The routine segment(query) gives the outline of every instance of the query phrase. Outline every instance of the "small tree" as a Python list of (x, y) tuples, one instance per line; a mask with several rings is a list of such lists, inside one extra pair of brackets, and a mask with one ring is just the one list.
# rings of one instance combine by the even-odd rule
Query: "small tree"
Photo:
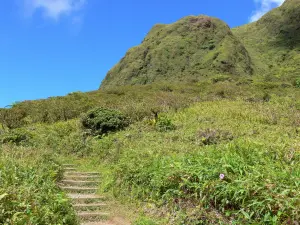
[(24, 123), (24, 119), (27, 115), (26, 112), (22, 109), (18, 107), (13, 107), (9, 109), (1, 109), (0, 112), (0, 122), (2, 125), (4, 129), (4, 125), (5, 126), (10, 129), (13, 129), (18, 128), (23, 126), (25, 122)]
[(122, 129), (129, 125), (128, 119), (120, 112), (115, 110), (103, 108), (101, 107), (91, 110), (82, 117), (81, 122), (84, 128), (90, 130), (92, 135), (102, 135), (111, 132), (117, 131)]

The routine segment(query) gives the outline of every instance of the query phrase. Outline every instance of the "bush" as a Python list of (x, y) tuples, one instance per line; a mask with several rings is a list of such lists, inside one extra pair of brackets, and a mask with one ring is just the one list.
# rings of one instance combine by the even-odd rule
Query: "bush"
[(102, 135), (111, 132), (117, 131), (122, 129), (129, 125), (128, 119), (120, 112), (115, 110), (103, 108), (101, 107), (89, 111), (88, 113), (84, 115), (81, 121), (84, 128), (90, 130), (91, 134), (96, 136), (98, 135)]
[(6, 126), (7, 128), (12, 129), (18, 128), (23, 126), (25, 125), (25, 121), (24, 120), (27, 115), (27, 113), (21, 108), (17, 106), (15, 106), (10, 109), (1, 109), (0, 114), (0, 120), (1, 124)]
[(197, 135), (197, 139), (200, 139), (200, 143), (201, 143), (204, 145), (211, 145), (220, 143), (222, 141), (229, 141), (233, 140), (233, 136), (230, 132), (226, 131), (217, 130), (211, 129), (205, 129), (207, 130), (202, 130), (198, 131)]
[(163, 132), (168, 131), (175, 130), (175, 126), (172, 122), (171, 119), (168, 118), (164, 116), (160, 116), (162, 117), (159, 117), (156, 123), (156, 127), (158, 131)]
[(295, 82), (295, 86), (298, 88), (300, 88), (300, 78), (298, 78)]
[(29, 145), (30, 141), (31, 137), (32, 139), (32, 134), (26, 130), (19, 128), (21, 129), (17, 129), (13, 130), (6, 134), (3, 134), (1, 138), (0, 137), (0, 142), (4, 144), (7, 143), (12, 143), (18, 145)]
[(231, 80), (231, 77), (226, 75), (219, 75), (217, 76), (216, 76), (212, 78), (211, 79), (212, 83), (216, 83), (220, 82), (229, 81)]

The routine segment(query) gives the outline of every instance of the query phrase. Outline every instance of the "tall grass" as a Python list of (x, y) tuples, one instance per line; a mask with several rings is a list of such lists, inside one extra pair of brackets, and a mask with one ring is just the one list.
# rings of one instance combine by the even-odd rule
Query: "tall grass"
[[(299, 220), (300, 198), (299, 192), (300, 160), (299, 112), (294, 108), (287, 108), (285, 104), (272, 103), (246, 103), (242, 101), (224, 101), (220, 101), (199, 103), (192, 107), (177, 112), (166, 114), (175, 126), (175, 130), (162, 132), (150, 123), (143, 121), (135, 124), (125, 131), (109, 135), (99, 140), (92, 139), (88, 141), (91, 149), (85, 162), (96, 165), (101, 162), (101, 168), (106, 167), (106, 172), (103, 176), (103, 189), (109, 191), (117, 196), (155, 204), (173, 224), (206, 224), (210, 223), (263, 224), (277, 224), (288, 223)], [(222, 173), (224, 178), (219, 178)]]
[(56, 181), (61, 177), (61, 168), (57, 162), (53, 153), (26, 147), (21, 147), (1, 145), (0, 148), (0, 224), (26, 224), (30, 225), (39, 224), (43, 225), (54, 224), (77, 224), (75, 215), (67, 198), (60, 190), (57, 186)]
[[(86, 134), (77, 119), (49, 124), (30, 124), (22, 129), (10, 131), (7, 135), (20, 132), (25, 129), (29, 137), (17, 147), (24, 151), (29, 148), (50, 149), (60, 158), (76, 159), (84, 168), (102, 171), (102, 191), (107, 191), (119, 198), (140, 202), (146, 202), (147, 213), (160, 214), (165, 220), (161, 224), (226, 224), (230, 223), (241, 224), (288, 224), (299, 220), (300, 198), (299, 194), (300, 156), (300, 114), (296, 97), (298, 92), (294, 89), (295, 93), (270, 94), (268, 101), (264, 101), (262, 92), (259, 101), (242, 98), (227, 99), (225, 91), (225, 98), (214, 96), (211, 101), (208, 93), (206, 101), (190, 103), (185, 107), (177, 108), (173, 105), (160, 111), (158, 118), (151, 118), (151, 115), (132, 120), (132, 124), (125, 130), (106, 134), (99, 139)], [(131, 108), (132, 115), (136, 110), (124, 103), (121, 107)], [(40, 162), (49, 168), (48, 160)], [(225, 87), (215, 86), (218, 91)], [(153, 106), (150, 101), (149, 110)]]

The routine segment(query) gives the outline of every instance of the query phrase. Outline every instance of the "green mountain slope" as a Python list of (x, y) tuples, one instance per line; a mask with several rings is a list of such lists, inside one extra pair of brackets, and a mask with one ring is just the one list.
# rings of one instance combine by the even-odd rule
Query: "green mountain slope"
[(121, 61), (109, 71), (101, 86), (102, 89), (110, 87), (122, 85), (145, 84), (164, 80), (169, 82), (178, 81), (192, 81), (201, 79), (203, 77), (220, 74), (243, 75), (255, 75), (266, 78), (269, 81), (279, 79), (283, 81), (295, 82), (300, 76), (300, 0), (286, 0), (283, 5), (269, 12), (258, 21), (250, 24), (235, 28), (231, 30), (225, 23), (218, 19), (205, 16), (189, 16), (169, 25), (155, 25), (141, 44), (129, 50)]
[(143, 41), (142, 44), (131, 49), (127, 52), (125, 57), (114, 67), (109, 71), (101, 86), (103, 88), (119, 85), (134, 84), (142, 84), (151, 83), (155, 81), (168, 80), (174, 81), (199, 79), (200, 77), (219, 74), (251, 75), (253, 70), (251, 60), (247, 51), (237, 38), (232, 33), (228, 25), (218, 19), (205, 16), (189, 16), (169, 25), (155, 25)]
[(278, 77), (290, 80), (293, 78), (300, 76), (300, 0), (286, 0), (282, 6), (271, 11), (264, 16), (259, 21), (233, 29), (233, 32), (245, 46), (250, 54), (256, 69), (256, 73), (260, 75), (268, 75), (271, 77)]

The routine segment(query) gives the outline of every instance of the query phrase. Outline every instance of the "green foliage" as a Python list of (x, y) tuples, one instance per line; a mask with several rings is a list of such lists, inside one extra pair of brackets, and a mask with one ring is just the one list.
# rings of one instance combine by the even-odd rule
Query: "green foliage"
[(97, 108), (92, 110), (91, 110), (86, 114), (82, 117), (81, 121), (84, 128), (90, 130), (91, 134), (94, 135), (101, 135), (105, 134), (109, 132), (112, 132), (120, 130), (128, 126), (128, 119), (120, 112), (115, 110), (103, 108)]
[(219, 75), (217, 76), (216, 76), (212, 78), (211, 79), (213, 83), (223, 82), (226, 81), (230, 81), (232, 79), (231, 76), (225, 75)]
[(3, 134), (4, 135), (0, 136), (1, 143), (6, 144), (6, 143), (10, 143), (18, 145), (29, 145), (32, 137), (32, 135), (28, 130), (21, 128), (17, 129), (15, 129)]
[(14, 106), (10, 109), (1, 109), (0, 112), (0, 123), (5, 126), (9, 129), (12, 129), (20, 127), (26, 124), (25, 120), (23, 119), (27, 116), (27, 112), (21, 108), (17, 106)]
[[(294, 182), (299, 174), (299, 133), (297, 129), (300, 125), (299, 121), (300, 116), (296, 102), (298, 90), (293, 88), (290, 93), (287, 89), (276, 90), (282, 94), (287, 91), (289, 97), (273, 95), (268, 104), (262, 102), (263, 90), (260, 94), (260, 101), (251, 103), (240, 100), (221, 100), (204, 101), (184, 109), (165, 111), (160, 118), (164, 131), (168, 129), (170, 124), (176, 124), (176, 129), (171, 132), (164, 132), (159, 133), (148, 124), (142, 121), (134, 123), (127, 129), (107, 134), (101, 139), (83, 136), (78, 119), (48, 125), (44, 124), (37, 124), (24, 128), (32, 133), (31, 142), (39, 149), (51, 149), (63, 156), (84, 158), (86, 165), (100, 166), (105, 169), (102, 178), (103, 189), (112, 191), (115, 196), (128, 196), (139, 201), (155, 203), (158, 209), (170, 215), (164, 218), (174, 224), (202, 224), (209, 223), (216, 224), (221, 223), (226, 224), (231, 220), (239, 224), (247, 224), (254, 223), (259, 224), (284, 223), (290, 219), (297, 222), (297, 205), (299, 200), (297, 183)], [(163, 92), (169, 95), (177, 92), (176, 87), (172, 87), (173, 92)], [(225, 173), (225, 179), (220, 180), (219, 175)], [(214, 87), (221, 87), (225, 84), (216, 83)]]
[[(145, 119), (153, 118), (153, 111), (160, 113), (171, 111), (176, 111), (188, 107), (196, 102), (202, 101), (213, 100), (221, 98), (234, 99), (238, 98), (247, 99), (254, 101), (263, 101), (263, 97), (266, 92), (273, 96), (292, 96), (292, 98), (299, 98), (299, 92), (295, 90), (292, 86), (285, 86), (286, 82), (262, 82), (260, 78), (254, 77), (247, 79), (243, 77), (220, 75), (220, 76), (209, 77), (195, 83), (155, 83), (148, 85), (143, 85), (127, 86), (85, 93), (76, 93), (63, 97), (50, 98), (46, 100), (31, 101), (27, 101), (19, 103), (10, 109), (0, 109), (0, 123), (2, 123), (2, 128), (7, 129), (7, 123), (12, 128), (40, 123), (54, 123), (60, 121), (66, 121), (80, 117), (81, 114), (86, 112), (93, 108), (99, 107), (115, 109), (121, 112), (130, 119), (131, 123)], [(18, 113), (16, 112), (23, 112), (18, 115), (24, 115), (19, 118), (13, 119)], [(217, 82), (212, 82), (211, 78), (219, 81)]]
[[(258, 22), (230, 30), (222, 21), (204, 16), (187, 17), (171, 25), (155, 25), (141, 45), (129, 50), (126, 55), (108, 74), (100, 90), (88, 93), (75, 92), (65, 96), (36, 101), (28, 101), (14, 104), (11, 109), (0, 109), (0, 224), (76, 224), (75, 215), (66, 197), (55, 185), (61, 174), (61, 170), (54, 158), (66, 157), (81, 160), (88, 166), (103, 169), (101, 189), (111, 192), (115, 196), (152, 204), (150, 213), (162, 215), (166, 224), (289, 224), (299, 222), (300, 130), (299, 31), (298, 27), (300, 3), (296, 0), (287, 0), (283, 5), (267, 14)], [(140, 217), (135, 224), (157, 224), (145, 217)], [(95, 135), (103, 135), (101, 139), (88, 136), (82, 126)], [(154, 114), (153, 124), (146, 123)], [(81, 122), (77, 119), (84, 113)], [(129, 123), (133, 125), (123, 130)], [(130, 86), (117, 86), (126, 84)]]
[(270, 94), (266, 93), (265, 93), (263, 97), (263, 101), (265, 102), (269, 102), (271, 99), (271, 98)]
[(152, 220), (148, 218), (142, 217), (138, 218), (133, 224), (134, 225), (158, 225), (158, 223), (157, 223)]
[(221, 142), (222, 141), (229, 141), (233, 140), (233, 136), (230, 132), (211, 129), (206, 129), (205, 131), (201, 130), (197, 132), (197, 137), (200, 141), (202, 144), (206, 145), (217, 144)]
[(250, 55), (255, 69), (255, 74), (265, 77), (267, 81), (281, 80), (291, 82), (295, 79), (294, 78), (300, 75), (299, 53), (300, 47), (300, 32), (298, 22), (300, 19), (300, 4), (298, 0), (286, 0), (282, 6), (272, 10), (262, 17), (259, 21), (235, 28), (231, 31), (236, 35), (246, 48)]
[(129, 85), (146, 84), (163, 81), (179, 81), (198, 80), (208, 76), (212, 76), (216, 74), (222, 74), (249, 75), (253, 72), (251, 59), (247, 51), (237, 38), (231, 33), (229, 26), (219, 19), (206, 16), (188, 16), (172, 24), (166, 25), (158, 25), (154, 26), (139, 46), (134, 47), (127, 52), (123, 59), (109, 71), (101, 86), (102, 90), (123, 85)]
[[(100, 159), (112, 167), (106, 176), (109, 182), (106, 188), (111, 189), (115, 195), (128, 196), (145, 202), (154, 202), (164, 210), (168, 209), (173, 213), (167, 218), (175, 224), (185, 221), (189, 224), (223, 223), (227, 225), (229, 220), (239, 224), (281, 224), (286, 222), (299, 220), (299, 187), (296, 181), (300, 171), (300, 158), (299, 151), (300, 137), (295, 128), (299, 125), (300, 113), (291, 108), (287, 107), (288, 102), (281, 102), (275, 103), (273, 98), (268, 105), (262, 102), (254, 103), (246, 103), (242, 101), (226, 101), (204, 102), (177, 113), (167, 114), (168, 118), (176, 124), (177, 130), (160, 134), (139, 123), (120, 133), (112, 134), (100, 142), (107, 143), (94, 152), (97, 156), (101, 152)], [(225, 178), (220, 180), (220, 174), (224, 174)], [(118, 145), (114, 140), (118, 139)]]
[(60, 191), (56, 184), (56, 182), (61, 173), (61, 168), (54, 159), (53, 153), (45, 152), (36, 149), (9, 147), (1, 145), (0, 148), (0, 218), (0, 224), (39, 224), (43, 225), (52, 224), (64, 224), (68, 225), (77, 224), (75, 213), (72, 208), (70, 203), (65, 194)]
[(161, 132), (172, 131), (170, 130), (175, 130), (175, 128), (176, 128), (174, 124), (173, 124), (171, 119), (165, 116), (159, 116), (156, 122), (156, 129)]
[(298, 88), (300, 88), (300, 78), (298, 78), (295, 82), (295, 86)]

